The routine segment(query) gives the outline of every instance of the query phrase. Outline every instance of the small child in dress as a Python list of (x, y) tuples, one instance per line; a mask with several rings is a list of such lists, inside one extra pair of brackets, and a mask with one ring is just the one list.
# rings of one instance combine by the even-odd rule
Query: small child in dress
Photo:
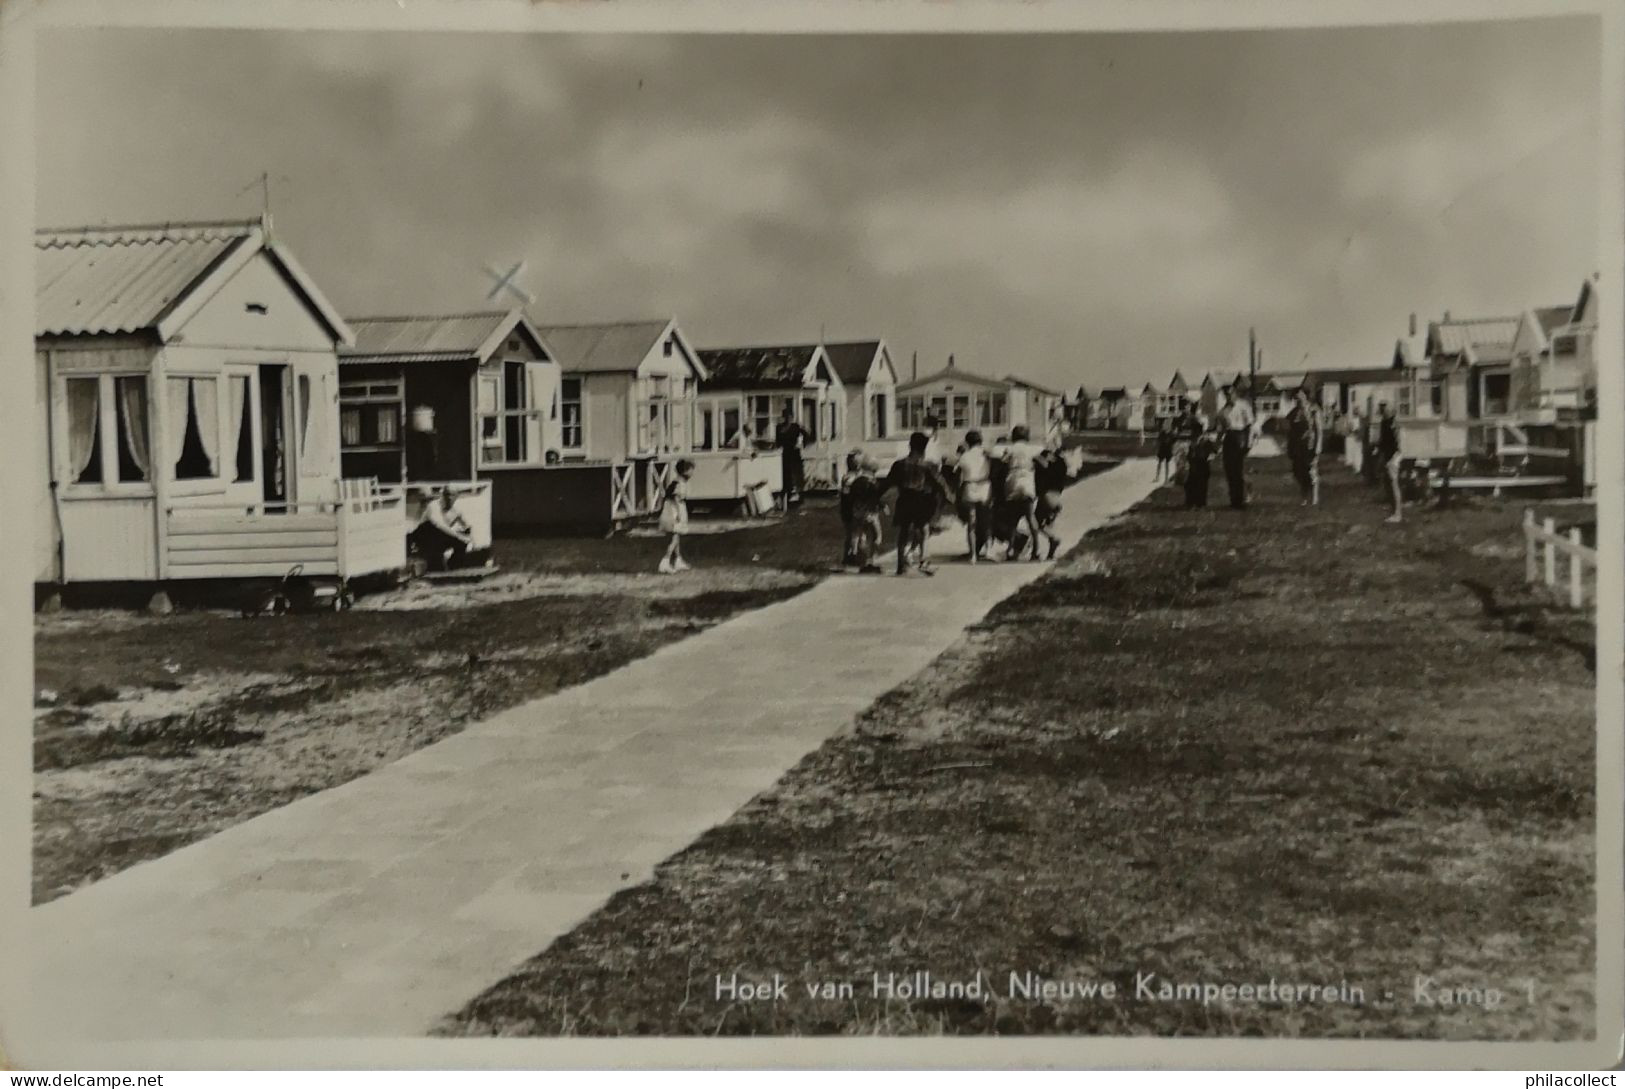
[(667, 549), (657, 568), (659, 573), (668, 574), (689, 570), (691, 566), (685, 562), (681, 555), (680, 545), (682, 536), (688, 529), (688, 513), (687, 502), (689, 482), (696, 465), (689, 459), (681, 459), (676, 463), (674, 475), (666, 484), (659, 515), (660, 530), (671, 535)]

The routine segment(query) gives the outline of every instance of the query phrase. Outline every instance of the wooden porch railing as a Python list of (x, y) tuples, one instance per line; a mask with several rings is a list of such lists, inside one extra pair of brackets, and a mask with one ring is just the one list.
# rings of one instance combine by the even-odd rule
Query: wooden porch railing
[[(1549, 517), (1538, 526), (1533, 510), (1525, 509), (1523, 527), (1526, 548), (1526, 584), (1542, 582), (1555, 592), (1562, 593), (1566, 589), (1568, 604), (1577, 609), (1585, 607), (1585, 582), (1586, 568), (1590, 568), (1594, 576), (1597, 565), (1597, 550), (1584, 546), (1579, 528), (1570, 528), (1565, 536), (1557, 532), (1555, 520)], [(1559, 587), (1558, 558), (1559, 552), (1568, 558), (1567, 587)]]

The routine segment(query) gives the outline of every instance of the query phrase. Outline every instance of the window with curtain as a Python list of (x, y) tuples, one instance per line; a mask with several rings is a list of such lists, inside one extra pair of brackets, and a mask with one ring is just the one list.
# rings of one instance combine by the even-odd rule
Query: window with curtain
[(566, 450), (581, 450), (584, 443), (582, 383), (581, 378), (563, 378), (560, 383), (561, 445)]
[(101, 484), (104, 480), (101, 454), (100, 427), (101, 383), (99, 377), (68, 378), (65, 383), (68, 414), (68, 481), (81, 484)]
[(736, 407), (729, 407), (722, 410), (722, 447), (731, 448), (743, 445), (741, 441), (741, 411)]
[(233, 451), (233, 481), (238, 483), (251, 482), (255, 479), (255, 465), (252, 416), (251, 377), (235, 374), (227, 379), (227, 401), (225, 413), (226, 436), (225, 449)]
[(114, 397), (116, 408), (116, 433), (117, 437), (118, 479), (122, 484), (149, 481), (149, 450), (147, 394), (147, 380), (145, 376), (117, 376), (114, 380)]
[(166, 380), (168, 419), (167, 456), (174, 469), (174, 480), (211, 479), (219, 475), (216, 456), (220, 433), (218, 406), (218, 382), (215, 378), (171, 377)]

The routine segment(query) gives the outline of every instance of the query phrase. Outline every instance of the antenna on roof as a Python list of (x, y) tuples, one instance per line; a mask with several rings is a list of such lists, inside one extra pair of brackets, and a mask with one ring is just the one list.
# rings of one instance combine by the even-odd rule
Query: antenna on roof
[[(257, 187), (261, 190), (262, 207), (260, 217), (260, 225), (268, 243), (272, 235), (271, 178), (268, 171), (262, 171), (259, 176), (238, 192), (239, 198)], [(277, 181), (289, 181), (286, 175), (279, 175)]]

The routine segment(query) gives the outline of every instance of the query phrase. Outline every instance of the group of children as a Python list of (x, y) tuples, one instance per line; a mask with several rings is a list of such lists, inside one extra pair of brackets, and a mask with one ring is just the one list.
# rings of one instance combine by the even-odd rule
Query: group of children
[(970, 431), (952, 459), (940, 464), (932, 455), (932, 437), (923, 431), (910, 435), (908, 454), (894, 462), (884, 478), (880, 478), (878, 461), (855, 450), (847, 458), (848, 473), (842, 484), (840, 510), (846, 532), (843, 565), (877, 574), (885, 496), (894, 489), (898, 494), (893, 506), (897, 575), (935, 573), (926, 554), (926, 541), (945, 515), (952, 511), (965, 527), (968, 562), (973, 563), (989, 558), (989, 548), (996, 542), (1004, 546), (1006, 559), (1015, 559), (1030, 545), (1030, 559), (1039, 560), (1039, 538), (1048, 540), (1048, 559), (1053, 557), (1061, 542), (1052, 527), (1061, 510), (1060, 496), (1069, 481), (1068, 468), (1058, 452), (1031, 442), (1026, 427), (1017, 425), (1008, 438), (1000, 437), (991, 450), (985, 447), (980, 432)]
[[(848, 455), (839, 500), (844, 532), (843, 566), (878, 574), (886, 496), (895, 490), (892, 513), (896, 544), (896, 575), (936, 573), (926, 554), (927, 539), (951, 512), (965, 527), (968, 561), (973, 564), (989, 558), (994, 544), (1003, 546), (1005, 560), (1015, 560), (1027, 549), (1031, 560), (1040, 560), (1040, 538), (1048, 542), (1047, 558), (1053, 558), (1061, 542), (1053, 527), (1061, 509), (1061, 493), (1071, 480), (1069, 470), (1059, 451), (1031, 441), (1026, 427), (1018, 425), (987, 448), (979, 432), (971, 431), (951, 459), (939, 457), (932, 436), (920, 431), (910, 435), (908, 454), (896, 460), (883, 478), (877, 460), (856, 449)], [(658, 527), (670, 540), (656, 570), (665, 575), (690, 569), (681, 552), (681, 541), (689, 526), (688, 496), (694, 461), (680, 458), (662, 492)]]

